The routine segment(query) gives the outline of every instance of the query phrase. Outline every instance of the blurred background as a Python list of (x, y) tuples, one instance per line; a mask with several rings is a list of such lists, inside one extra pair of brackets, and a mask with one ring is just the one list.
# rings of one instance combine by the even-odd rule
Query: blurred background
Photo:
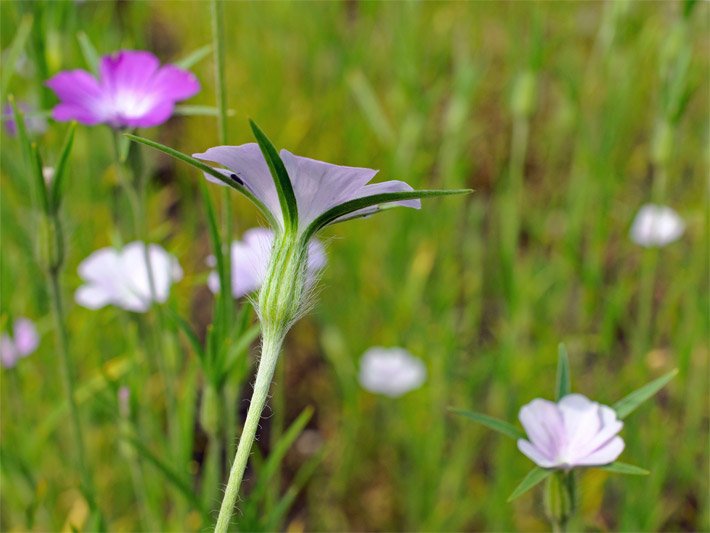
[[(580, 478), (580, 530), (708, 531), (708, 114), (709, 8), (706, 2), (348, 2), (224, 3), (229, 144), (252, 142), (247, 120), (253, 118), (279, 148), (327, 162), (381, 169), (377, 179), (402, 179), (416, 188), (473, 188), (473, 195), (424, 201), (422, 211), (401, 209), (326, 229), (328, 260), (315, 309), (290, 331), (240, 505), (243, 530), (389, 531), (546, 530), (540, 490), (509, 504), (506, 499), (532, 466), (511, 441), (446, 411), (449, 406), (470, 409), (515, 422), (521, 406), (536, 397), (553, 399), (557, 345), (564, 341), (570, 354), (573, 390), (607, 405), (675, 367), (681, 372), (669, 385), (625, 422), (622, 460), (651, 470), (649, 477), (615, 476), (590, 469)], [(121, 242), (128, 213), (118, 185), (109, 128), (78, 126), (61, 214), (67, 237), (62, 285), (89, 462), (107, 530), (199, 530), (210, 525), (198, 508), (217, 509), (221, 490), (205, 490), (207, 438), (198, 418), (204, 382), (195, 352), (175, 326), (165, 331), (170, 353), (147, 354), (173, 368), (182, 431), (177, 444), (169, 442), (161, 420), (169, 416), (162, 382), (132, 362), (144, 323), (111, 306), (94, 312), (74, 304), (72, 294), (81, 283), (76, 266), (94, 250)], [(76, 472), (42, 262), (41, 232), (16, 138), (2, 130), (0, 309), (4, 321), (24, 315), (36, 321), (42, 338), (37, 353), (2, 371), (0, 530), (49, 530), (88, 523)], [(87, 68), (77, 35), (83, 31), (101, 56), (122, 49), (147, 49), (169, 63), (211, 44), (210, 3), (201, 1), (2, 2), (3, 93), (48, 112), (57, 100), (42, 83), (60, 70)], [(177, 256), (185, 273), (166, 303), (203, 337), (212, 315), (213, 296), (206, 287), (210, 243), (198, 171), (145, 149), (149, 175), (149, 238)], [(401, 346), (424, 361), (429, 376), (421, 388), (395, 399), (365, 391), (358, 383), (359, 358), (370, 346)], [(650, 202), (672, 206), (687, 224), (681, 239), (663, 248), (643, 248), (628, 237), (638, 208)], [(190, 154), (218, 144), (216, 117), (190, 114), (139, 134)], [(247, 408), (257, 343), (225, 386), (225, 424), (238, 427)], [(139, 446), (126, 444), (116, 390), (130, 383), (132, 419), (145, 419)], [(215, 106), (214, 59), (209, 53), (191, 68), (203, 86), (189, 105)], [(230, 195), (234, 236), (263, 223), (246, 198)], [(48, 129), (34, 138), (48, 162), (57, 160), (67, 126), (50, 120)], [(278, 447), (283, 434), (307, 407), (314, 411), (287, 451)], [(146, 504), (141, 515), (131, 464), (139, 467)], [(19, 55), (7, 55), (20, 30), (30, 32)], [(231, 462), (228, 445), (218, 464)], [(211, 191), (222, 215), (219, 190)]]

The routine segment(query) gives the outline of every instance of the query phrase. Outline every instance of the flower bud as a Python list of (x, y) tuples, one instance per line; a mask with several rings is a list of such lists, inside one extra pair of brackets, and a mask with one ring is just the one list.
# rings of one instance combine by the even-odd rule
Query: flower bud
[(567, 523), (574, 512), (574, 480), (572, 472), (557, 472), (547, 478), (544, 503), (545, 503), (545, 511), (549, 519), (555, 526), (555, 530), (564, 530)]
[(200, 415), (200, 420), (203, 427), (209, 435), (217, 435), (221, 427), (221, 422), (220, 410), (221, 404), (218, 391), (209, 383), (205, 389), (203, 394)]

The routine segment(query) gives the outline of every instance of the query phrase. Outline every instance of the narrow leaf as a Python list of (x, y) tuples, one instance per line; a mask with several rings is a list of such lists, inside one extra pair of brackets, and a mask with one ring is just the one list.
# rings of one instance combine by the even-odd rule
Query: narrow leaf
[(162, 152), (174, 158), (182, 161), (214, 177), (233, 189), (243, 194), (254, 203), (267, 220), (272, 227), (277, 228), (278, 224), (271, 213), (261, 201), (252, 194), (250, 190), (227, 177), (216, 169), (200, 161), (174, 149), (145, 138), (131, 134), (123, 134), (134, 142), (138, 142)]
[(53, 177), (50, 186), (50, 206), (55, 213), (59, 208), (61, 203), (64, 178), (66, 174), (67, 165), (73, 144), (76, 127), (76, 122), (72, 122), (68, 129), (60, 156), (56, 164)]
[(18, 108), (13, 95), (9, 95), (9, 100), (13, 114), (13, 118), (17, 132), (17, 137), (20, 143), (22, 152), (25, 159), (25, 164), (30, 165), (32, 164), (32, 154), (31, 145), (27, 131), (23, 112)]
[(471, 193), (472, 189), (453, 189), (449, 190), (419, 190), (403, 192), (382, 193), (355, 199), (336, 206), (322, 214), (313, 221), (304, 232), (304, 238), (309, 239), (318, 231), (327, 225), (333, 222), (337, 219), (359, 210), (381, 204), (389, 203), (401, 200), (418, 199)]
[(193, 350), (197, 354), (199, 359), (204, 358), (204, 351), (197, 335), (187, 321), (181, 317), (178, 313), (166, 306), (164, 308), (168, 317), (177, 327), (184, 334)]
[(95, 48), (86, 33), (82, 31), (77, 34), (77, 38), (79, 42), (82, 54), (87, 65), (93, 74), (97, 76), (99, 75), (99, 70), (100, 58)]
[(47, 192), (47, 189), (42, 170), (43, 169), (43, 165), (40, 153), (36, 143), (32, 143), (31, 147), (32, 155), (32, 160), (31, 173), (33, 176), (39, 196), (40, 206), (46, 214), (50, 212), (49, 205), (49, 200)]
[(243, 354), (256, 339), (260, 333), (260, 324), (257, 323), (248, 329), (242, 334), (237, 342), (229, 349), (223, 365), (225, 377), (229, 375), (233, 367), (238, 362), (240, 354)]
[(507, 501), (510, 502), (516, 499), (543, 481), (555, 472), (554, 470), (539, 468), (541, 467), (536, 467), (531, 470), (513, 492)]
[(453, 413), (468, 418), (478, 423), (513, 439), (525, 439), (526, 437), (525, 433), (509, 423), (487, 415), (475, 412), (454, 408), (448, 408)]
[(200, 61), (206, 57), (211, 53), (212, 49), (211, 45), (205, 45), (195, 50), (183, 58), (173, 63), (176, 66), (183, 69), (189, 69)]
[(646, 475), (650, 474), (650, 471), (637, 466), (617, 461), (608, 465), (602, 466), (597, 468), (605, 471), (615, 473), (631, 475)]
[(176, 105), (174, 111), (173, 115), (188, 116), (219, 116), (219, 111), (216, 107), (212, 106), (200, 105)]
[(191, 486), (181, 477), (167, 464), (162, 461), (137, 439), (131, 436), (124, 435), (122, 438), (129, 442), (147, 462), (153, 465), (157, 470), (161, 472), (164, 476), (185, 498), (195, 509), (199, 511), (205, 521), (209, 522), (211, 519), (208, 511), (202, 505), (202, 503), (193, 491)]
[(296, 229), (298, 226), (298, 211), (296, 198), (292, 186), (290, 178), (282, 161), (274, 146), (268, 138), (256, 124), (250, 120), (250, 125), (254, 135), (268, 165), (271, 173), (278, 193), (284, 221), (285, 229)]
[(5, 54), (3, 60), (4, 65), (0, 77), (0, 99), (4, 100), (4, 97), (9, 86), (10, 81), (16, 70), (16, 65), (22, 51), (25, 47), (32, 25), (32, 16), (27, 14), (21, 20), (14, 37)]
[(624, 419), (635, 410), (644, 402), (650, 398), (662, 388), (678, 373), (678, 369), (675, 369), (647, 384), (626, 396), (617, 402), (612, 406), (620, 419)]
[(570, 379), (569, 359), (566, 347), (564, 343), (560, 343), (558, 349), (558, 362), (556, 384), (556, 400), (559, 400), (563, 397), (569, 394), (571, 390)]

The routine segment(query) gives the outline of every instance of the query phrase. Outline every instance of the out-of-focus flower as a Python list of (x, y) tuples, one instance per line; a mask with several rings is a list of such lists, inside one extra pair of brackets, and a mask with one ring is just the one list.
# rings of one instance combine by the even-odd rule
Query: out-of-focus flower
[(624, 449), (624, 441), (618, 435), (623, 425), (612, 408), (594, 402), (580, 394), (569, 394), (556, 403), (542, 399), (536, 399), (523, 407), (518, 416), (530, 440), (519, 439), (517, 444), (521, 452), (541, 467), (567, 470), (580, 466), (594, 466), (609, 464), (615, 461)]
[[(47, 121), (43, 115), (33, 106), (24, 102), (17, 103), (18, 110), (22, 111), (26, 128), (29, 134), (41, 134), (45, 132), (47, 128)], [(17, 134), (17, 126), (14, 119), (12, 107), (8, 104), (3, 107), (2, 117), (5, 128), (9, 135), (14, 136)]]
[(159, 59), (150, 52), (126, 50), (101, 58), (99, 80), (85, 70), (62, 71), (47, 81), (46, 85), (56, 93), (61, 102), (53, 109), (52, 115), (55, 120), (62, 121), (75, 120), (86, 125), (105, 123), (115, 128), (129, 128), (158, 126), (168, 120), (173, 113), (176, 102), (189, 98), (199, 92), (200, 86), (194, 74), (173, 65), (160, 66)]
[(44, 166), (42, 169), (42, 174), (45, 182), (49, 187), (54, 177), (55, 171), (54, 167)]
[(6, 368), (10, 368), (14, 367), (19, 359), (27, 356), (34, 352), (39, 344), (39, 337), (35, 326), (33, 322), (26, 318), (18, 318), (14, 320), (12, 336), (6, 333), (0, 335), (0, 363)]
[[(148, 266), (145, 259), (145, 243), (136, 241), (126, 245), (121, 251), (111, 247), (99, 249), (79, 264), (78, 272), (86, 283), (75, 292), (75, 299), (78, 304), (91, 309), (98, 309), (110, 304), (129, 311), (146, 312), (153, 302)], [(182, 271), (176, 258), (156, 244), (149, 244), (148, 251), (156, 301), (162, 303), (166, 301), (169, 295), (171, 285), (182, 278)]]
[(397, 347), (390, 348), (372, 347), (363, 354), (360, 365), (359, 381), (362, 387), (371, 392), (393, 397), (398, 397), (410, 391), (418, 388), (425, 382), (427, 374), (426, 368), (421, 359), (413, 356), (404, 349)]
[(662, 247), (675, 241), (681, 237), (685, 229), (685, 223), (675, 210), (669, 207), (660, 205), (650, 204), (646, 204), (640, 208), (632, 224), (630, 231), (630, 238), (636, 243), (645, 247)]
[[(239, 298), (259, 289), (265, 278), (270, 258), (274, 240), (274, 231), (264, 228), (253, 228), (246, 231), (241, 241), (235, 240), (231, 245), (232, 293), (235, 298)], [(318, 272), (326, 266), (326, 256), (323, 246), (317, 239), (311, 239), (308, 247), (307, 284), (312, 284), (316, 278)], [(213, 293), (218, 293), (220, 288), (219, 276), (216, 271), (212, 271), (208, 278), (208, 286)], [(207, 259), (212, 267), (215, 263), (215, 258), (211, 256)]]
[[(372, 169), (337, 165), (295, 155), (286, 150), (281, 150), (279, 154), (291, 181), (298, 208), (298, 229), (301, 233), (322, 214), (334, 207), (355, 199), (386, 193), (413, 191), (412, 187), (401, 181), (390, 181), (368, 184), (379, 171)], [(257, 143), (249, 143), (238, 146), (218, 146), (192, 156), (199, 159), (220, 164), (227, 169), (219, 169), (224, 176), (246, 189), (270, 212), (276, 222), (283, 228), (283, 217), (278, 194), (268, 166)], [(349, 213), (330, 222), (332, 223), (373, 214), (381, 209), (381, 205), (375, 205)], [(420, 199), (407, 199), (390, 202), (385, 202), (418, 209), (421, 205)], [(225, 183), (205, 173), (206, 179), (221, 186)]]

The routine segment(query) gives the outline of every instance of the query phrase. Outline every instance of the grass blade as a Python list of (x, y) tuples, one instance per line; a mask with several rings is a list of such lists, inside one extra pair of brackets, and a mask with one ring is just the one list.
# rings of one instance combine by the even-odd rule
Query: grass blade
[(88, 36), (85, 32), (79, 32), (77, 35), (82, 54), (87, 65), (93, 74), (97, 76), (99, 75), (99, 71), (100, 57)]
[(200, 105), (176, 105), (174, 111), (174, 115), (185, 116), (211, 116), (215, 117), (219, 116), (219, 111), (216, 107), (212, 106)]
[(32, 163), (31, 172), (33, 176), (39, 196), (40, 207), (43, 209), (44, 213), (50, 213), (50, 207), (47, 189), (42, 170), (43, 168), (42, 158), (36, 143), (32, 143), (31, 147), (32, 155)]
[(278, 193), (284, 221), (285, 229), (291, 229), (295, 230), (298, 226), (298, 210), (296, 198), (292, 186), (290, 178), (280, 157), (270, 140), (254, 122), (250, 120), (250, 126), (269, 167)]
[(205, 45), (200, 47), (181, 59), (173, 63), (176, 66), (183, 69), (189, 69), (206, 57), (211, 53), (212, 49), (212, 45)]
[(516, 440), (519, 439), (525, 439), (526, 437), (525, 433), (509, 423), (487, 415), (475, 412), (454, 408), (449, 408), (449, 411), (453, 413), (470, 419), (486, 427)]
[(267, 220), (272, 227), (278, 227), (278, 224), (271, 213), (262, 202), (251, 193), (247, 188), (240, 185), (223, 174), (216, 169), (200, 161), (174, 149), (148, 139), (132, 134), (123, 134), (128, 138), (134, 142), (138, 142), (164, 153), (174, 158), (189, 164), (205, 173), (209, 174), (233, 189), (245, 195), (248, 199), (254, 203)]
[(15, 35), (3, 58), (3, 62), (4, 66), (0, 75), (0, 100), (4, 101), (4, 97), (8, 89), (10, 81), (16, 70), (16, 65), (21, 53), (25, 46), (31, 30), (33, 21), (32, 16), (27, 13), (22, 19)]
[(553, 470), (545, 469), (538, 467), (536, 467), (531, 470), (516, 488), (510, 496), (507, 501), (510, 502), (516, 499), (543, 481), (555, 472)]
[(76, 122), (72, 122), (69, 127), (61, 153), (55, 168), (54, 175), (50, 187), (50, 205), (54, 213), (59, 209), (62, 197), (62, 191), (64, 179), (66, 172), (67, 165), (73, 144), (76, 127)]
[(571, 390), (569, 360), (567, 349), (564, 343), (560, 343), (558, 349), (558, 362), (556, 384), (556, 400), (558, 401), (563, 397), (569, 394)]
[(602, 466), (597, 468), (605, 471), (614, 473), (630, 475), (646, 475), (650, 474), (650, 471), (637, 466), (617, 461), (608, 465)]
[(675, 369), (647, 384), (628, 395), (615, 403), (612, 407), (616, 412), (619, 419), (624, 419), (635, 410), (644, 402), (653, 396), (671, 380), (678, 373), (678, 369)]

